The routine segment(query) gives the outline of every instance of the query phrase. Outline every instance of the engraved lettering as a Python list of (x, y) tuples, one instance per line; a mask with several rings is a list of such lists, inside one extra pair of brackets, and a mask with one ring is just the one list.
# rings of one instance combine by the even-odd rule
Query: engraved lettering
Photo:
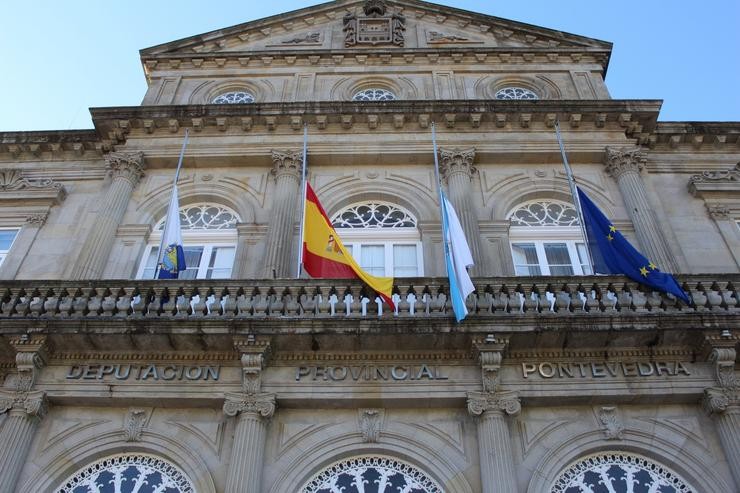
[(526, 378), (532, 373), (536, 372), (537, 368), (535, 364), (529, 363), (522, 363), (522, 367), (523, 377)]
[(677, 375), (681, 373), (685, 374), (686, 375), (691, 375), (691, 374), (687, 368), (680, 362), (676, 362), (676, 367), (674, 373)]
[(440, 380), (448, 380), (448, 376), (442, 374), (441, 369), (440, 371), (439, 367), (435, 366), (434, 369), (434, 371), (435, 379)]
[(569, 364), (558, 363), (558, 376), (561, 378), (565, 376), (563, 375), (573, 378), (573, 374), (571, 365)]
[(79, 366), (71, 366), (66, 376), (67, 379), (80, 379), (82, 376), (83, 372), (83, 368)]
[(673, 372), (669, 369), (668, 364), (669, 363), (661, 362), (656, 362), (655, 365), (657, 375), (662, 376), (664, 371), (670, 375), (673, 375)]
[(350, 367), (350, 373), (353, 380), (354, 381), (358, 381), (362, 373), (362, 367)]
[(593, 377), (600, 378), (600, 377), (604, 377), (606, 376), (606, 372), (605, 365), (602, 363), (591, 363), (591, 368)]
[(391, 369), (391, 376), (393, 380), (404, 380), (408, 378), (408, 368), (403, 366), (396, 366)]
[(329, 375), (331, 379), (335, 381), (340, 380), (345, 380), (348, 374), (348, 369), (344, 366), (340, 367), (334, 367), (330, 368)]
[(98, 379), (103, 379), (104, 376), (112, 374), (114, 371), (114, 366), (110, 365), (102, 365), (100, 369), (98, 375)]
[(637, 362), (639, 374), (642, 376), (648, 376), (653, 375), (654, 371), (652, 364), (648, 363), (641, 362)]
[(622, 363), (622, 368), (623, 374), (627, 377), (633, 376), (637, 376), (638, 372), (636, 363), (632, 362), (630, 363)]
[(416, 378), (418, 380), (420, 380), (426, 376), (428, 378), (432, 380), (434, 379), (434, 376), (430, 369), (429, 369), (427, 365), (422, 365)]
[(544, 363), (540, 363), (539, 368), (539, 374), (544, 378), (553, 378), (556, 373), (555, 367), (552, 363), (546, 362)]
[(304, 366), (296, 368), (296, 372), (295, 379), (296, 381), (300, 381), (303, 376), (308, 376), (311, 372), (309, 368), (307, 367), (302, 367)]
[(174, 365), (170, 365), (163, 368), (160, 375), (161, 379), (166, 381), (173, 380), (177, 375), (177, 369)]
[(203, 371), (202, 367), (197, 366), (195, 367), (188, 367), (185, 371), (185, 378), (188, 380), (197, 380), (201, 378), (202, 376)]
[(616, 377), (617, 375), (617, 367), (618, 367), (617, 363), (613, 363), (607, 362), (605, 364), (607, 370), (612, 377)]
[(90, 365), (86, 367), (85, 366), (85, 370), (82, 376), (83, 379), (96, 379), (99, 368), (99, 365)]
[(151, 377), (155, 380), (159, 380), (159, 377), (157, 369), (155, 365), (149, 365), (142, 374), (141, 376), (141, 380), (146, 380)]
[(388, 380), (388, 368), (386, 367), (375, 367), (375, 370), (373, 378), (375, 380), (381, 379), (386, 380)]

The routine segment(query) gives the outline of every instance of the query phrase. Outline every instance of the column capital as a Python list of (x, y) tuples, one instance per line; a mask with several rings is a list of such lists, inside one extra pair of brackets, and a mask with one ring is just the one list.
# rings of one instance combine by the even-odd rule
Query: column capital
[(605, 147), (604, 162), (608, 174), (614, 178), (617, 179), (625, 173), (632, 172), (639, 174), (644, 167), (646, 160), (646, 155), (638, 148), (621, 148)]
[(41, 391), (16, 391), (0, 390), (0, 414), (10, 411), (31, 417), (43, 418), (47, 410), (47, 404), (45, 392)]
[(238, 393), (226, 393), (223, 408), (223, 412), (228, 416), (235, 416), (241, 413), (248, 413), (257, 414), (264, 418), (271, 418), (276, 410), (276, 399), (275, 394), (265, 393), (256, 394)]
[(105, 156), (108, 174), (114, 179), (121, 178), (127, 180), (135, 187), (143, 176), (145, 167), (144, 162), (144, 153), (140, 151), (134, 152), (112, 152)]
[(473, 164), (475, 159), (475, 148), (462, 149), (458, 148), (446, 149), (448, 148), (439, 148), (440, 166), (440, 172), (444, 180), (448, 180), (449, 177), (457, 173), (461, 173), (470, 178), (476, 170)]
[(487, 412), (502, 413), (509, 415), (517, 415), (521, 410), (521, 403), (517, 393), (509, 391), (502, 391), (500, 392), (469, 392), (467, 396), (467, 403), (469, 413), (475, 416), (479, 416)]
[(704, 395), (702, 399), (702, 405), (705, 411), (709, 414), (719, 415), (731, 410), (736, 412), (740, 412), (740, 389), (731, 389), (712, 387), (704, 390)]
[(277, 178), (281, 176), (287, 175), (299, 180), (302, 173), (302, 166), (303, 158), (302, 151), (286, 150), (271, 150), (271, 154), (273, 162), (273, 168), (270, 173)]

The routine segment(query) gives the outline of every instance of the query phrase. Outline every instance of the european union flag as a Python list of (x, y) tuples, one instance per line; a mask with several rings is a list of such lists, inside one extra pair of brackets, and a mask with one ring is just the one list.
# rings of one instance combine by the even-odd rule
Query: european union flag
[(634, 248), (579, 187), (578, 193), (595, 272), (605, 274), (622, 274), (635, 281), (660, 291), (672, 294), (689, 305), (691, 301), (671, 274), (660, 272), (655, 264), (650, 261)]

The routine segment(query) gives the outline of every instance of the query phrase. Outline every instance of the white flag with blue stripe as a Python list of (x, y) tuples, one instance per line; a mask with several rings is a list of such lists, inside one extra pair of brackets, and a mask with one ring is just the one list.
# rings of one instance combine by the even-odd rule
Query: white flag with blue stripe
[(475, 290), (467, 269), (474, 265), (472, 255), (462, 227), (453, 207), (442, 191), (443, 205), (443, 234), (445, 246), (445, 257), (450, 286), (450, 296), (456, 320), (459, 322), (465, 318), (468, 312), (465, 302), (467, 296)]

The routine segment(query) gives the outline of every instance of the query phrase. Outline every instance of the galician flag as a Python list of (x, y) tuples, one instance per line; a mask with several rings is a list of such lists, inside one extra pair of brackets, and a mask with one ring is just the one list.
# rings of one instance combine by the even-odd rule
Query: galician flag
[(179, 206), (177, 186), (174, 185), (171, 199), (166, 219), (163, 234), (164, 239), (162, 243), (164, 252), (159, 252), (158, 273), (158, 279), (177, 279), (180, 272), (186, 270), (185, 256), (184, 256), (179, 213)]
[(363, 270), (346, 250), (314, 192), (311, 186), (307, 182), (306, 186), (305, 209), (305, 216), (303, 232), (303, 254), (302, 261), (304, 270), (313, 278), (359, 278), (375, 291), (393, 310), (395, 306), (391, 298), (393, 285), (393, 278), (372, 276)]
[(441, 193), (443, 200), (443, 231), (446, 267), (450, 285), (450, 296), (456, 320), (459, 322), (465, 318), (468, 312), (465, 302), (467, 296), (475, 290), (474, 286), (466, 269), (474, 265), (471, 252), (463, 230), (457, 215), (452, 205), (442, 191)]

